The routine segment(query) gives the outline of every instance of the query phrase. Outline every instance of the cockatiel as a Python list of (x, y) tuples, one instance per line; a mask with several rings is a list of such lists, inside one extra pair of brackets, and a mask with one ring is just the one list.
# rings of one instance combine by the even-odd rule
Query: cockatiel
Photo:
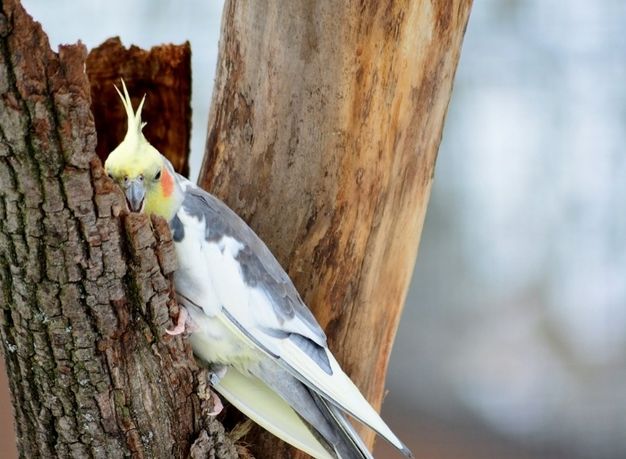
[(250, 418), (280, 438), (318, 459), (336, 458), (347, 459), (372, 457), (346, 416), (351, 415), (377, 432), (410, 458), (411, 453), (383, 421), (343, 371), (327, 347), (326, 336), (296, 290), (288, 276), (266, 246), (247, 224), (222, 202), (175, 172), (170, 162), (147, 141), (142, 132), (141, 114), (145, 96), (135, 114), (126, 86), (122, 80), (123, 94), (116, 88), (122, 100), (128, 119), (128, 129), (124, 139), (105, 161), (106, 172), (124, 191), (130, 211), (160, 215), (168, 221), (173, 235), (179, 266), (174, 275), (175, 288), (181, 311), (177, 326), (169, 333), (178, 334), (187, 326), (195, 355), (212, 366), (211, 383), (215, 390)]

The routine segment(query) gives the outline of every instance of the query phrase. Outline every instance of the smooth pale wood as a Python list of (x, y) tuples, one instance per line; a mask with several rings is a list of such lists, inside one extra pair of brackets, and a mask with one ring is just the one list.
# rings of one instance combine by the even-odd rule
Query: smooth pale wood
[(186, 340), (164, 334), (177, 310), (169, 278), (177, 263), (167, 222), (139, 214), (125, 214), (124, 199), (118, 187), (106, 177), (96, 153), (96, 132), (90, 109), (90, 86), (84, 71), (86, 51), (82, 45), (62, 46), (58, 54), (52, 52), (42, 27), (26, 14), (17, 0), (2, 0), (0, 6), (0, 338), (11, 391), (21, 458), (83, 457), (110, 458), (160, 458), (207, 457), (211, 450), (218, 457), (236, 457), (235, 449), (219, 423), (207, 414), (211, 407), (206, 388), (206, 373), (198, 370)]
[(147, 95), (143, 117), (147, 124), (144, 130), (146, 136), (155, 147), (171, 161), (176, 171), (186, 176), (189, 172), (188, 160), (191, 123), (191, 48), (188, 41), (180, 45), (165, 44), (144, 50), (136, 46), (125, 48), (118, 37), (109, 39), (89, 53), (86, 63), (86, 69), (91, 88), (92, 106), (98, 137), (96, 152), (103, 162), (111, 151), (122, 141), (126, 132), (126, 115), (114, 85), (121, 89), (120, 78), (124, 79), (136, 109), (143, 95)]
[[(435, 160), (472, 0), (363, 2), (310, 0), (249, 2), (228, 0), (223, 15), (219, 57), (204, 160), (199, 183), (225, 201), (249, 223), (273, 251), (328, 334), (330, 347), (354, 381), (376, 408), (382, 403), (388, 359), (412, 272), (434, 172)], [(254, 438), (258, 457), (286, 457), (287, 453), (274, 439), (262, 434)]]

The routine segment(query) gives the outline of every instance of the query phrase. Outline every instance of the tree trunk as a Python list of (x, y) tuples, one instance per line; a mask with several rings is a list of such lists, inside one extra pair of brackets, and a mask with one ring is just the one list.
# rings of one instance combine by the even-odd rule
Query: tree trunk
[[(388, 359), (411, 276), (432, 181), (437, 152), (471, 0), (392, 1), (388, 2), (299, 0), (288, 2), (248, 2), (227, 0), (223, 15), (218, 68), (213, 96), (205, 158), (200, 175), (200, 184), (224, 200), (252, 226), (282, 263), (329, 336), (330, 347), (348, 373), (376, 408), (381, 406)], [(252, 440), (257, 457), (286, 457), (288, 451), (271, 436), (257, 432)], [(371, 446), (374, 436), (368, 433), (367, 440)]]
[[(95, 154), (96, 134), (90, 108), (90, 85), (84, 70), (86, 55), (83, 45), (62, 46), (58, 54), (52, 52), (42, 29), (23, 10), (17, 0), (0, 0), (0, 333), (12, 395), (21, 458), (76, 457), (116, 458), (121, 457), (237, 457), (234, 449), (219, 423), (207, 415), (209, 407), (204, 373), (198, 370), (185, 339), (167, 337), (163, 331), (171, 325), (170, 310), (176, 315), (169, 276), (175, 268), (175, 255), (166, 222), (125, 212), (124, 197), (106, 176)], [(168, 113), (161, 113), (162, 122), (167, 124)]]
[[(225, 4), (219, 65), (201, 181), (249, 221), (282, 262), (329, 335), (330, 346), (354, 380), (377, 407), (381, 404), (388, 358), (416, 254), (441, 131), (471, 0), (408, 2), (394, 1), (378, 6), (363, 2), (232, 2)], [(65, 46), (53, 54), (41, 28), (22, 9), (17, 0), (0, 0), (0, 313), (0, 332), (15, 412), (21, 457), (236, 457), (235, 449), (219, 423), (206, 415), (209, 407), (204, 373), (197, 369), (186, 340), (163, 336), (177, 312), (168, 275), (175, 269), (170, 232), (162, 220), (126, 214), (123, 196), (103, 173), (96, 155), (96, 139), (83, 46)], [(103, 83), (96, 83), (98, 63), (106, 54), (92, 55), (88, 66), (94, 98), (112, 100), (105, 86), (121, 75), (154, 94), (164, 89), (187, 96), (189, 87), (179, 83), (150, 86), (160, 59), (108, 43), (119, 73), (101, 73)], [(151, 124), (182, 126), (179, 137), (164, 136), (165, 152), (183, 157), (178, 170), (186, 168), (189, 123), (188, 103), (168, 96), (154, 98), (165, 107)], [(251, 437), (259, 457), (285, 457), (290, 452), (269, 435), (257, 433)], [(117, 143), (107, 127), (122, 123), (107, 107), (95, 110), (102, 140)], [(184, 51), (175, 69), (186, 68)], [(123, 64), (124, 59), (141, 60), (141, 64)]]

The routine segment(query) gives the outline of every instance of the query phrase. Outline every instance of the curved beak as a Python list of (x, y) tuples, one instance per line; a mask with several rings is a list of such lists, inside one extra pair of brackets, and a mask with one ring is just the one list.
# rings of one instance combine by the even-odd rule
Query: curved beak
[(144, 201), (145, 193), (145, 189), (142, 177), (127, 181), (125, 192), (126, 198), (129, 208), (133, 212), (139, 212), (142, 210)]

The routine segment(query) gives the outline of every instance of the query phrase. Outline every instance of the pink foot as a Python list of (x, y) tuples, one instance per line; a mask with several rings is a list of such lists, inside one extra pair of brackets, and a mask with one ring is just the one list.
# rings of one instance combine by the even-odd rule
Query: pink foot
[(213, 410), (208, 413), (211, 416), (215, 416), (219, 414), (223, 409), (223, 405), (220, 398), (219, 397), (214, 391), (211, 391), (211, 398), (213, 406)]
[(176, 325), (173, 329), (165, 329), (166, 333), (172, 336), (175, 336), (181, 334), (185, 331), (186, 324), (188, 316), (188, 312), (184, 306), (179, 306), (179, 313)]

